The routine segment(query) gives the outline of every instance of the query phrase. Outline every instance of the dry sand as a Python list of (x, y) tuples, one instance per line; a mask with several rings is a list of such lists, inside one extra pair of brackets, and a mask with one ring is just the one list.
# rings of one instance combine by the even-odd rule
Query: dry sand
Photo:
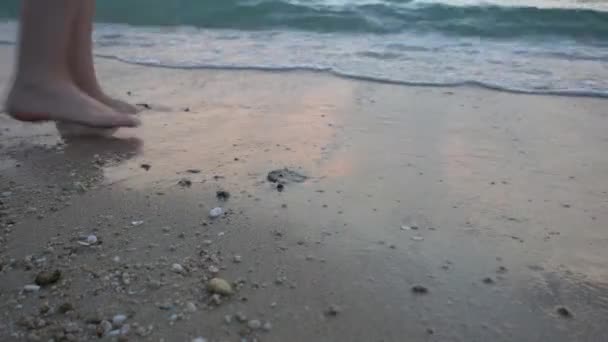
[[(129, 341), (188, 341), (199, 336), (213, 341), (325, 341), (607, 341), (608, 317), (608, 102), (597, 99), (518, 95), (468, 88), (417, 88), (352, 81), (320, 74), (177, 70), (140, 67), (109, 60), (98, 60), (99, 75), (109, 93), (152, 108), (141, 113), (142, 128), (120, 130), (114, 139), (63, 142), (52, 125), (21, 124), (0, 115), (0, 340), (94, 340), (102, 320), (125, 314)], [(265, 179), (268, 171), (288, 167), (310, 177), (303, 183), (287, 184), (281, 193)], [(205, 288), (217, 267), (223, 279), (241, 283), (232, 297), (212, 298)], [(59, 282), (30, 293), (22, 291), (42, 270), (61, 270)], [(9, 83), (13, 48), (0, 47), (0, 86), (5, 90)], [(252, 330), (235, 318), (227, 324), (224, 317), (240, 312), (273, 328)], [(101, 243), (87, 248), (78, 243), (79, 238), (95, 233)], [(218, 205), (227, 210), (226, 217), (210, 220), (207, 212)], [(232, 193), (226, 203), (215, 198), (218, 189)], [(429, 293), (413, 293), (415, 285), (425, 286)], [(190, 187), (177, 184), (186, 177)], [(333, 304), (340, 312), (327, 312)]]

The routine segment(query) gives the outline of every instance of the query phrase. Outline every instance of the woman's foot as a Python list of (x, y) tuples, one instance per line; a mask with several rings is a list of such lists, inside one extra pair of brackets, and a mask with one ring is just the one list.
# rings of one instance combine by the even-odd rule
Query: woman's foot
[(10, 93), (6, 105), (6, 111), (14, 118), (21, 121), (53, 121), (74, 123), (92, 127), (104, 128), (125, 127), (135, 127), (141, 123), (135, 117), (119, 113), (87, 95), (70, 82), (53, 80), (52, 82), (30, 82), (16, 81)]
[(118, 99), (112, 98), (104, 94), (97, 95), (89, 94), (90, 96), (109, 107), (120, 113), (129, 114), (135, 114), (138, 112), (138, 108), (128, 103)]

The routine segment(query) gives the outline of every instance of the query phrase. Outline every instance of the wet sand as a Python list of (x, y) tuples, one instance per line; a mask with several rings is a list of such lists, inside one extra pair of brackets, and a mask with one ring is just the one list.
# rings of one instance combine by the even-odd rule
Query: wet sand
[[(28, 125), (0, 117), (0, 340), (93, 340), (103, 320), (125, 314), (129, 341), (188, 341), (199, 336), (214, 341), (402, 341), (605, 341), (608, 330), (608, 122), (607, 101), (597, 99), (517, 95), (470, 88), (420, 88), (366, 83), (310, 73), (276, 73), (155, 69), (98, 59), (98, 72), (110, 94), (151, 107), (140, 114), (144, 127), (120, 130), (113, 139), (62, 141), (52, 124)], [(282, 192), (265, 178), (268, 172), (286, 167), (310, 177), (304, 183), (287, 183)], [(206, 281), (216, 275), (240, 286), (232, 297), (213, 298), (206, 290)], [(61, 270), (61, 279), (32, 293), (22, 291), (43, 270)], [(8, 87), (13, 48), (0, 47), (0, 88)], [(237, 312), (273, 326), (268, 330), (249, 328), (234, 316)], [(208, 212), (219, 205), (228, 213), (219, 219), (209, 219)], [(100, 243), (84, 247), (78, 240), (94, 233)], [(231, 192), (227, 202), (215, 198), (218, 190)], [(414, 293), (413, 286), (424, 286), (428, 293)]]

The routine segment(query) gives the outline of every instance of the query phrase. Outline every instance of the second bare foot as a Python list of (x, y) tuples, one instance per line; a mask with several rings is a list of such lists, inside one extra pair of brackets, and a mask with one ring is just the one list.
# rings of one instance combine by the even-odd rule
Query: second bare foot
[(119, 113), (87, 95), (70, 82), (53, 80), (52, 82), (38, 82), (16, 81), (7, 99), (6, 108), (7, 112), (15, 119), (23, 121), (49, 121), (68, 122), (93, 127), (105, 128), (122, 127), (134, 127), (139, 125), (139, 121), (132, 116)]

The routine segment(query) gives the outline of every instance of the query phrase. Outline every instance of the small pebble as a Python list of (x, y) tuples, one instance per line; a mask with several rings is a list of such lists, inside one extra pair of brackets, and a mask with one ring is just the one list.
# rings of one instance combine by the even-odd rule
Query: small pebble
[(139, 226), (143, 224), (145, 222), (142, 220), (136, 220), (138, 221), (133, 221), (131, 222), (132, 226)]
[(413, 236), (412, 235), (411, 240), (416, 241), (423, 241), (424, 239), (423, 237), (419, 236)]
[(242, 261), (242, 257), (239, 255), (234, 255), (233, 258), (233, 262), (236, 263), (241, 263)]
[(185, 270), (182, 265), (175, 263), (171, 265), (171, 271), (181, 274), (185, 272)]
[(268, 331), (272, 330), (272, 324), (269, 322), (267, 322), (263, 324), (262, 328), (263, 330), (268, 332)]
[(98, 238), (94, 235), (90, 235), (86, 237), (86, 242), (91, 245), (97, 244), (98, 240)]
[(192, 185), (192, 181), (186, 178), (184, 178), (178, 181), (178, 185), (182, 186), (183, 187), (190, 187)]
[(262, 325), (260, 321), (258, 320), (249, 320), (247, 324), (247, 325), (250, 329), (255, 330), (260, 329)]
[(207, 342), (207, 340), (205, 338), (201, 337), (197, 337), (191, 340), (193, 341), (190, 342)]
[(494, 279), (491, 278), (491, 277), (487, 277), (483, 279), (483, 282), (486, 284), (493, 284), (495, 282)]
[(195, 312), (197, 311), (197, 307), (196, 307), (195, 303), (191, 302), (187, 302), (186, 305), (186, 311), (191, 312), (189, 313)]
[(211, 209), (209, 213), (209, 217), (212, 218), (217, 218), (221, 216), (224, 212), (224, 211), (222, 208), (218, 207)]
[(227, 201), (230, 197), (230, 193), (227, 191), (225, 191), (221, 190), (223, 191), (218, 191), (216, 192), (216, 196), (219, 200), (223, 201)]
[(116, 314), (112, 319), (112, 324), (117, 327), (118, 327), (122, 326), (125, 321), (127, 320), (127, 316), (123, 314)]
[(242, 323), (246, 322), (247, 320), (247, 316), (243, 313), (241, 312), (237, 312), (235, 316), (238, 321)]
[(216, 274), (220, 272), (219, 268), (216, 266), (212, 265), (208, 267), (209, 272), (213, 274)]
[(212, 278), (207, 285), (207, 288), (209, 292), (218, 294), (226, 296), (232, 295), (234, 293), (232, 287), (229, 282), (221, 278)]
[(26, 292), (36, 292), (40, 290), (40, 286), (31, 284), (33, 285), (25, 285), (23, 290)]
[(102, 337), (106, 335), (111, 331), (112, 331), (112, 323), (106, 320), (104, 320), (100, 322), (100, 323), (97, 327), (97, 335), (100, 337)]
[(418, 294), (426, 294), (430, 291), (427, 288), (421, 285), (416, 285), (411, 288), (411, 289), (413, 293)]
[(564, 318), (572, 318), (573, 316), (573, 315), (569, 309), (563, 306), (560, 306), (556, 308), (556, 310), (557, 314)]
[(56, 283), (61, 277), (61, 273), (59, 270), (55, 270), (51, 272), (45, 271), (38, 273), (38, 274), (35, 279), (35, 283), (40, 286), (45, 286)]
[(340, 307), (334, 304), (333, 304), (329, 306), (329, 308), (325, 311), (326, 315), (331, 316), (337, 316), (342, 311)]

